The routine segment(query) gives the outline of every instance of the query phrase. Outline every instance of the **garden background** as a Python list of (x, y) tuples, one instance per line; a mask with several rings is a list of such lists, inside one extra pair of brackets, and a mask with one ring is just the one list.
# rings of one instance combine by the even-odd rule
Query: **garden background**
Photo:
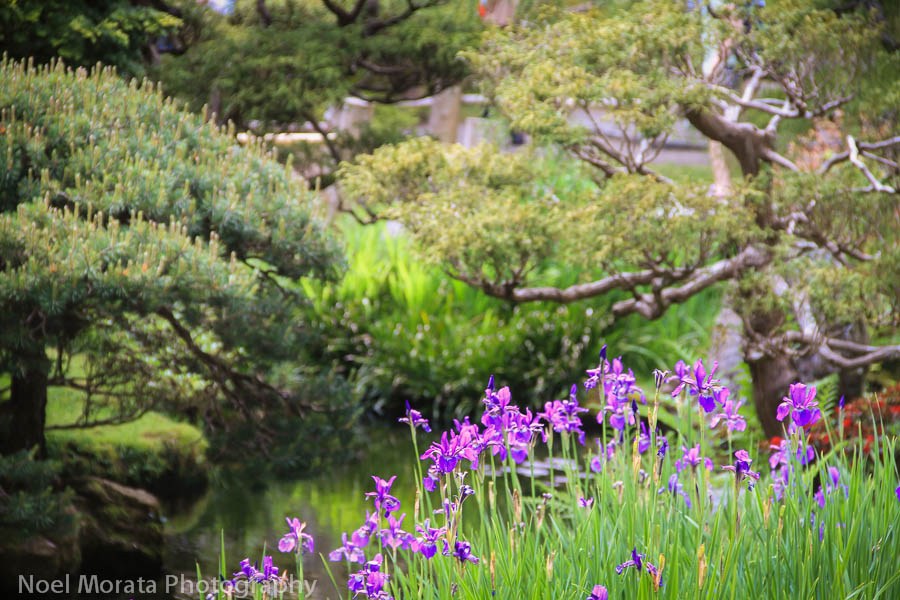
[(310, 597), (624, 597), (704, 595), (891, 598), (899, 594), (900, 498), (896, 438), (900, 425), (900, 165), (900, 10), (890, 2), (811, 0), (750, 1), (274, 0), (50, 2), (15, 0), (0, 7), (0, 552), (1, 589), (22, 594), (21, 575), (52, 579), (93, 573), (108, 581), (147, 578), (157, 589), (106, 593), (118, 597), (199, 597), (196, 589), (164, 590), (166, 578), (218, 582), (218, 596), (242, 582), (255, 597), (278, 595), (271, 586), (291, 575), (316, 583)]

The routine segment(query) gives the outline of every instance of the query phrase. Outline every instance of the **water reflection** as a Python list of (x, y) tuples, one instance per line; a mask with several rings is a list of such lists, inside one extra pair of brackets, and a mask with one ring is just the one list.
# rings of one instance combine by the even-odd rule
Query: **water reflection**
[(214, 578), (217, 570), (220, 538), (223, 534), (229, 575), (237, 570), (241, 559), (259, 560), (264, 551), (274, 555), (276, 566), (294, 573), (293, 557), (277, 552), (277, 542), (287, 530), (285, 517), (296, 517), (307, 523), (307, 531), (315, 537), (316, 555), (304, 557), (304, 576), (315, 588), (309, 597), (315, 599), (345, 597), (346, 567), (341, 563), (329, 563), (337, 590), (318, 553), (325, 555), (340, 544), (341, 532), (354, 530), (360, 526), (371, 503), (366, 501), (365, 493), (373, 489), (372, 474), (386, 477), (398, 475), (393, 491), (405, 508), (413, 504), (415, 469), (413, 446), (405, 429), (369, 429), (365, 458), (345, 460), (316, 477), (293, 481), (271, 481), (264, 487), (250, 485), (243, 479), (227, 472), (221, 472), (214, 478), (208, 494), (195, 504), (170, 513), (166, 524), (167, 544), (164, 567), (170, 583), (177, 580), (177, 584), (166, 587), (168, 597), (195, 600), (198, 596), (196, 588), (189, 588), (195, 580), (198, 563), (205, 581)]

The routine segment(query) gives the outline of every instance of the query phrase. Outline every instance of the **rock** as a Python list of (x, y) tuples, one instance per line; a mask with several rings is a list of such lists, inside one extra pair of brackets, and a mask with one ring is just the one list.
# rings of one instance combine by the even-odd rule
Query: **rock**
[(85, 573), (102, 573), (106, 576), (124, 576), (157, 574), (161, 571), (164, 545), (163, 527), (158, 498), (143, 490), (127, 487), (105, 479), (94, 477), (86, 477), (72, 482), (81, 519), (80, 536), (82, 558), (81, 571)]
[(24, 539), (4, 536), (0, 538), (0, 592), (17, 593), (20, 576), (31, 577), (36, 580), (55, 580), (67, 573), (77, 572), (81, 563), (81, 553), (77, 515), (74, 506), (69, 506), (66, 511), (68, 519), (50, 532), (43, 535), (37, 535)]

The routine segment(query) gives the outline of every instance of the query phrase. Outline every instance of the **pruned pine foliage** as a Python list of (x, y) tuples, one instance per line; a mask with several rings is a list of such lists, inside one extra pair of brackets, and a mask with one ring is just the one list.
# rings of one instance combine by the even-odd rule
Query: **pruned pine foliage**
[[(0, 64), (0, 153), (6, 165), (0, 176), (0, 367), (13, 376), (12, 399), (16, 406), (16, 376), (24, 381), (36, 373), (49, 379), (49, 384), (74, 387), (92, 398), (127, 398), (141, 405), (160, 401), (183, 402), (230, 397), (247, 416), (256, 399), (290, 399), (291, 390), (272, 387), (262, 374), (279, 361), (295, 360), (305, 337), (303, 322), (293, 319), (297, 298), (278, 285), (279, 277), (328, 276), (338, 262), (337, 249), (311, 211), (311, 196), (288, 168), (271, 159), (258, 144), (240, 147), (230, 134), (181, 109), (150, 83), (124, 82), (110, 68), (70, 71), (61, 62), (38, 68), (4, 59)], [(85, 365), (69, 368), (72, 355), (84, 355)], [(124, 411), (136, 415), (140, 406)], [(207, 402), (198, 409), (212, 410)]]

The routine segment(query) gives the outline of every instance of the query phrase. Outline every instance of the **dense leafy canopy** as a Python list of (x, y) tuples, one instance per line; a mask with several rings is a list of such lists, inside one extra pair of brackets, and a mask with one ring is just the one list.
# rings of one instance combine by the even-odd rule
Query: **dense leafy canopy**
[(128, 0), (13, 0), (0, 5), (0, 49), (13, 58), (31, 58), (40, 63), (45, 63), (54, 58), (61, 58), (73, 66), (92, 66), (99, 62), (117, 67), (122, 73), (137, 75), (144, 73), (149, 43), (174, 32), (183, 24), (178, 17), (149, 3), (144, 5), (134, 4)]
[(268, 2), (261, 13), (257, 2), (237, 2), (233, 13), (225, 17), (207, 9), (185, 7), (185, 20), (189, 22), (196, 38), (184, 54), (165, 56), (158, 72), (167, 92), (188, 100), (196, 110), (212, 100), (219, 105), (219, 120), (232, 120), (243, 125), (256, 120), (263, 126), (321, 120), (326, 107), (338, 105), (350, 94), (390, 102), (410, 96), (424, 96), (459, 82), (466, 72), (466, 64), (457, 57), (459, 50), (476, 44), (481, 26), (470, 4), (435, 1), (416, 4), (402, 1), (335, 3), (307, 0), (300, 2)]
[[(900, 353), (891, 340), (897, 329), (898, 231), (897, 191), (900, 183), (897, 95), (900, 91), (900, 61), (880, 43), (883, 24), (868, 10), (838, 12), (812, 3), (788, 0), (713, 8), (664, 0), (638, 3), (626, 9), (541, 10), (520, 24), (486, 33), (482, 49), (464, 54), (513, 128), (531, 134), (540, 143), (560, 148), (593, 172), (594, 188), (541, 189), (527, 170), (528, 158), (485, 147), (469, 151), (416, 140), (381, 149), (342, 168), (342, 188), (371, 214), (400, 219), (410, 228), (426, 255), (441, 262), (451, 274), (495, 296), (515, 301), (551, 300), (568, 302), (623, 289), (634, 297), (614, 304), (616, 316), (637, 313), (649, 318), (719, 282), (733, 279), (746, 335), (745, 357), (752, 366), (797, 359), (818, 350), (831, 368), (856, 368)], [(744, 178), (731, 178), (723, 192), (660, 174), (652, 163), (669, 138), (688, 135), (728, 147)], [(548, 261), (590, 267), (589, 280), (561, 289), (542, 282), (542, 266)], [(835, 339), (864, 323), (885, 348)], [(765, 377), (775, 389), (800, 366), (796, 362)], [(863, 84), (879, 89), (879, 96), (857, 93)]]
[[(296, 299), (276, 284), (279, 279), (332, 273), (337, 250), (309, 209), (309, 193), (291, 170), (269, 158), (257, 143), (244, 147), (198, 115), (187, 114), (150, 84), (125, 83), (109, 69), (72, 72), (59, 63), (37, 69), (6, 60), (0, 64), (1, 155), (6, 159), (0, 189), (0, 367), (13, 376), (13, 404), (17, 404), (16, 380), (36, 373), (53, 384), (71, 386), (102, 399), (105, 395), (142, 403), (168, 401), (181, 403), (227, 396), (241, 406), (259, 396), (280, 400), (291, 399), (290, 389), (277, 389), (260, 376), (267, 369), (296, 356), (304, 341), (303, 322), (295, 320)], [(75, 355), (85, 364), (73, 372), (68, 361)], [(51, 348), (56, 362), (51, 371), (47, 353)]]

